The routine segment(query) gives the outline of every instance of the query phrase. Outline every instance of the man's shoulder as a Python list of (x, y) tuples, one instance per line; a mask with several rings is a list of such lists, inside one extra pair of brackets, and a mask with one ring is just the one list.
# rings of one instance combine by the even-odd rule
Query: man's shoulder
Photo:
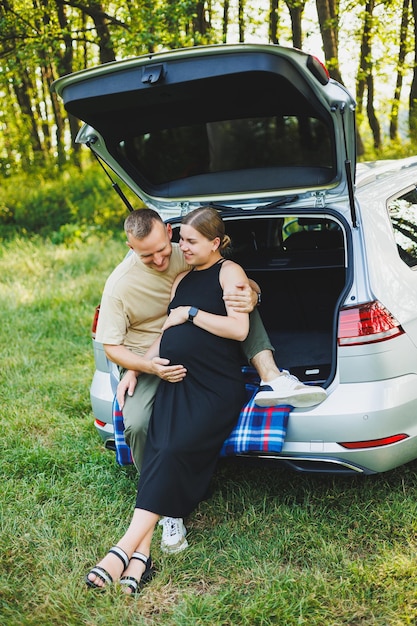
[(114, 286), (118, 284), (126, 278), (129, 278), (130, 273), (140, 271), (140, 264), (137, 263), (136, 255), (133, 253), (131, 253), (126, 255), (124, 259), (115, 267), (108, 277), (105, 284), (105, 290), (111, 290)]

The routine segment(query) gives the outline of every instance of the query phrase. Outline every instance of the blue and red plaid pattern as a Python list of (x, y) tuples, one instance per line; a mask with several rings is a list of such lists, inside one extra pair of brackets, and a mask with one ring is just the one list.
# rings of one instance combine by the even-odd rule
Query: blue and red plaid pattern
[[(255, 453), (280, 452), (285, 439), (289, 414), (293, 407), (288, 405), (269, 407), (256, 407), (253, 401), (259, 386), (247, 383), (246, 388), (249, 400), (242, 409), (236, 425), (230, 435), (223, 444), (220, 454), (221, 457), (232, 456), (253, 452)], [(113, 403), (113, 420), (116, 455), (116, 460), (119, 465), (128, 465), (133, 463), (130, 447), (125, 443), (123, 416), (115, 396)]]
[(224, 443), (220, 453), (220, 457), (234, 456), (239, 454), (277, 452), (281, 452), (285, 439), (289, 415), (293, 407), (289, 405), (284, 405), (268, 407), (257, 407), (254, 402), (258, 387), (246, 384), (246, 392), (253, 391), (250, 399), (244, 406), (241, 411), (237, 422), (231, 433)]
[(119, 406), (116, 395), (113, 401), (113, 408), (112, 413), (114, 430), (116, 461), (120, 466), (128, 465), (133, 463), (130, 447), (126, 444), (124, 436), (124, 424), (122, 411)]

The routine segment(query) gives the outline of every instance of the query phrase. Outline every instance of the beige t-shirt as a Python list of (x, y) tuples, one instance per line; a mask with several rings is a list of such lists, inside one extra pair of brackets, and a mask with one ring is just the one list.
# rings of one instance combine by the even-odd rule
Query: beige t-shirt
[(167, 308), (170, 301), (172, 284), (179, 273), (189, 268), (178, 245), (173, 242), (169, 268), (164, 272), (159, 272), (144, 264), (135, 253), (130, 254), (116, 267), (107, 280), (103, 292), (100, 308), (100, 313), (96, 333), (96, 340), (102, 343), (114, 345), (124, 345), (133, 352), (142, 355), (152, 344), (160, 332), (167, 315)]

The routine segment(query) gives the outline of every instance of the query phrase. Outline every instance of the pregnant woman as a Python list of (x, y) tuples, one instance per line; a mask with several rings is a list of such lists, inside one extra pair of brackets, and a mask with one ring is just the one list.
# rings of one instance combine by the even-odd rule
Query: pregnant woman
[(241, 370), (242, 359), (240, 343), (247, 335), (249, 328), (248, 314), (237, 312), (225, 305), (223, 294), (239, 283), (248, 282), (242, 267), (224, 258), (223, 253), (231, 241), (225, 233), (224, 224), (216, 210), (204, 207), (191, 212), (183, 219), (180, 232), (180, 245), (186, 261), (193, 269), (178, 276), (174, 284), (169, 313), (161, 337), (148, 352), (149, 359), (159, 356), (169, 359), (171, 364), (182, 363), (188, 372), (181, 382), (172, 383), (163, 380), (159, 385), (148, 432), (143, 464), (138, 486), (135, 510), (128, 530), (102, 561), (86, 575), (86, 585), (101, 589), (118, 578), (126, 593), (137, 593), (153, 574), (153, 566), (150, 554), (151, 541), (155, 526), (161, 516), (184, 518), (193, 511), (206, 494), (222, 444), (231, 432), (245, 399), (245, 388)]

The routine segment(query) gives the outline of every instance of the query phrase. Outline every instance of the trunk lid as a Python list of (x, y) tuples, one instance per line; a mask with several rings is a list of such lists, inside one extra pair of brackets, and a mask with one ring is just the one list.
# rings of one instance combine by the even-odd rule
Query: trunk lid
[(85, 122), (76, 140), (88, 145), (146, 204), (158, 210), (164, 217), (175, 216), (206, 203), (219, 203), (229, 208), (252, 209), (278, 203), (295, 207), (332, 206), (355, 224), (352, 174), (355, 170), (355, 102), (345, 88), (329, 78), (325, 70), (316, 58), (299, 50), (272, 45), (241, 44), (208, 46), (178, 50), (106, 64), (57, 79), (51, 88), (62, 98), (67, 111)]

